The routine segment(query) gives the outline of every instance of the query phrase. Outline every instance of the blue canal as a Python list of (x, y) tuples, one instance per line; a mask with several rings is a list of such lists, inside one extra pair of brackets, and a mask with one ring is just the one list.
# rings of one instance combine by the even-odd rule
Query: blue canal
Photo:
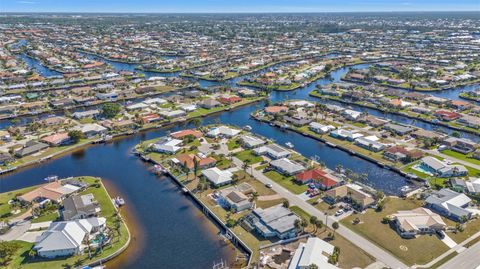
[[(136, 216), (138, 224), (134, 228), (139, 231), (136, 236), (142, 243), (141, 251), (127, 250), (134, 254), (127, 254), (116, 267), (127, 268), (157, 268), (160, 262), (164, 268), (211, 268), (212, 262), (224, 258), (233, 259), (232, 246), (225, 244), (221, 237), (216, 235), (219, 231), (188, 198), (183, 197), (179, 190), (169, 179), (155, 176), (149, 172), (146, 165), (130, 154), (130, 150), (141, 141), (164, 135), (169, 131), (192, 127), (187, 124), (182, 124), (168, 129), (161, 129), (126, 137), (105, 145), (95, 145), (66, 156), (52, 160), (46, 163), (9, 174), (0, 177), (0, 192), (6, 192), (16, 189), (42, 183), (44, 178), (50, 175), (57, 175), (61, 177), (89, 175), (102, 177), (125, 197), (127, 204), (127, 211)], [(333, 170), (338, 163), (358, 174), (368, 174), (368, 179), (362, 182), (388, 194), (398, 194), (400, 187), (408, 184), (405, 178), (395, 172), (384, 169), (374, 164), (296, 133), (282, 130), (254, 120), (249, 117), (250, 113), (263, 107), (263, 102), (203, 118), (203, 124), (220, 122), (240, 126), (251, 125), (254, 133), (273, 139), (280, 144), (292, 141), (296, 150), (305, 156), (322, 161)], [(270, 99), (275, 102), (290, 99), (303, 99), (319, 101), (307, 95), (316, 86), (338, 81), (349, 69), (343, 68), (331, 73), (331, 79), (321, 79), (307, 86), (292, 92), (273, 92)], [(367, 109), (370, 114), (392, 119), (399, 122), (415, 125), (427, 129), (434, 129), (431, 124), (416, 122), (404, 117), (381, 113), (375, 110)], [(107, 62), (117, 70), (127, 70), (139, 72), (151, 76), (162, 76), (162, 74), (134, 70), (131, 65), (111, 61)], [(241, 77), (221, 83), (199, 80), (201, 86), (228, 84), (233, 86)], [(358, 65), (353, 68), (363, 68), (369, 65)], [(467, 137), (478, 137), (463, 133)], [(33, 120), (25, 117), (24, 121)], [(354, 109), (365, 110), (355, 106)], [(452, 131), (445, 128), (446, 133)], [(34, 62), (31, 67), (36, 67)]]

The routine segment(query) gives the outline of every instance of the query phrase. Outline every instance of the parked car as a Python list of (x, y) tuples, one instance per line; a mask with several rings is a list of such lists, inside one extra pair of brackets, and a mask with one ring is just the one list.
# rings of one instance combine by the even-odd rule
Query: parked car
[(274, 186), (270, 183), (268, 183), (264, 185), (268, 188), (272, 188)]
[(337, 217), (343, 214), (344, 212), (344, 211), (340, 209), (341, 210), (336, 211), (335, 216)]

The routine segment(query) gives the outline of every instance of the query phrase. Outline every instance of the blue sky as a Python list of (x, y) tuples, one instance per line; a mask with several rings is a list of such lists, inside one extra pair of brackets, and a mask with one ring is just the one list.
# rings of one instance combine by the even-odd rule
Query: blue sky
[(222, 0), (116, 0), (0, 0), (0, 12), (145, 12), (174, 13), (211, 12), (215, 13), (226, 12), (339, 12), (362, 11), (480, 11), (480, 0), (381, 0)]

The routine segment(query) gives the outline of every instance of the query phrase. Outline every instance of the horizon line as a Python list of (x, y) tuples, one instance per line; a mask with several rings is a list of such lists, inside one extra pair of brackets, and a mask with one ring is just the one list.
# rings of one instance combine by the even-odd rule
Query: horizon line
[(198, 11), (186, 12), (159, 12), (123, 11), (100, 11), (102, 12), (94, 11), (6, 11), (0, 12), (0, 14), (310, 14), (333, 13), (444, 13), (451, 12), (458, 13), (462, 12), (471, 13), (476, 13), (480, 11), (480, 8), (477, 10), (409, 10), (396, 11), (392, 10), (382, 10), (360, 11), (294, 11), (290, 12), (282, 11), (263, 11), (259, 12), (253, 11), (220, 11), (202, 12)]

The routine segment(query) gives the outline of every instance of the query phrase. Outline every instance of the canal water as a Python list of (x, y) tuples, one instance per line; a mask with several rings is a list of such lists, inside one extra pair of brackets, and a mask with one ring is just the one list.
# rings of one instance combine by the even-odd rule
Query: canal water
[[(119, 259), (122, 264), (115, 264), (115, 268), (210, 268), (213, 262), (225, 257), (231, 262), (234, 255), (231, 246), (227, 244), (217, 235), (219, 231), (188, 198), (184, 197), (170, 179), (156, 177), (148, 171), (148, 167), (130, 153), (131, 149), (142, 140), (150, 139), (166, 134), (166, 128), (123, 138), (106, 145), (95, 145), (40, 165), (0, 177), (0, 193), (32, 185), (42, 183), (44, 178), (50, 175), (57, 175), (61, 177), (88, 175), (97, 176), (107, 179), (125, 198), (129, 212), (133, 212), (139, 224), (131, 228), (138, 231), (135, 237), (142, 241), (142, 250)], [(389, 170), (383, 169), (374, 164), (296, 133), (282, 130), (254, 120), (249, 117), (250, 113), (263, 107), (263, 102), (203, 118), (203, 124), (220, 122), (240, 126), (250, 125), (255, 133), (274, 140), (281, 145), (292, 141), (296, 150), (305, 156), (313, 158), (323, 162), (332, 169), (339, 164), (359, 174), (367, 173), (368, 179), (363, 183), (390, 194), (398, 194), (401, 187), (408, 184), (405, 178)], [(321, 79), (307, 86), (292, 92), (272, 92), (271, 101), (282, 101), (288, 99), (303, 99), (319, 101), (307, 95), (317, 84), (321, 85), (337, 81), (347, 72), (349, 68), (343, 68), (331, 73), (331, 79)], [(125, 64), (114, 62), (108, 62), (118, 70), (127, 70)], [(172, 131), (192, 127), (187, 124), (181, 124), (167, 130)], [(199, 80), (200, 85), (221, 85), (222, 83)], [(224, 84), (232, 85), (240, 79), (228, 81)], [(363, 68), (369, 65), (358, 65), (353, 68)], [(367, 110), (372, 114), (379, 114), (374, 110)], [(396, 121), (402, 122), (403, 117), (398, 117)], [(382, 115), (384, 117), (397, 117), (391, 115)]]

